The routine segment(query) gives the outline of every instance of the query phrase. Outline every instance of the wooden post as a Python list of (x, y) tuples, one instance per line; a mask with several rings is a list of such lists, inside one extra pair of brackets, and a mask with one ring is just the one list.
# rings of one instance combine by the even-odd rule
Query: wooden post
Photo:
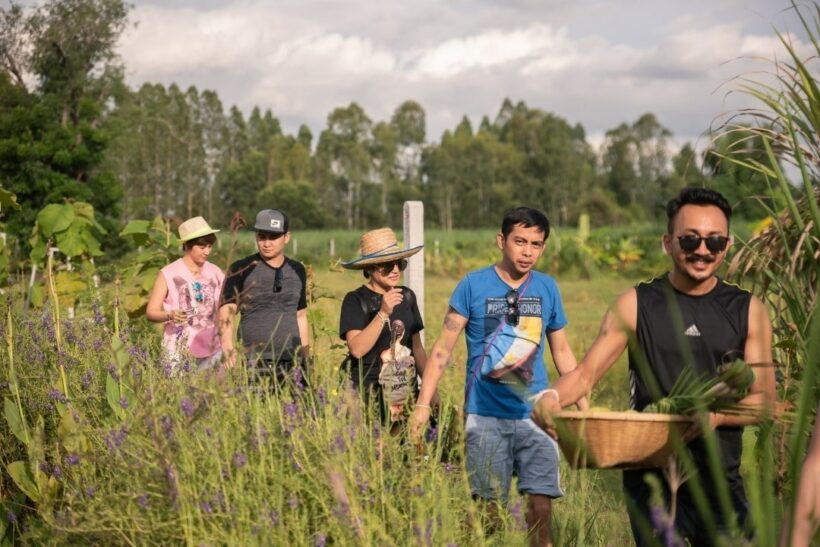
[[(424, 244), (424, 210), (422, 201), (406, 201), (403, 208), (403, 216), (404, 246), (410, 248)], [(421, 317), (424, 318), (424, 304), (425, 300), (424, 285), (424, 248), (421, 251), (409, 258), (408, 267), (404, 273), (404, 284), (416, 293), (416, 299)], [(424, 330), (420, 334), (424, 343)]]
[(335, 239), (331, 238), (329, 242), (329, 254), (331, 258), (335, 258)]

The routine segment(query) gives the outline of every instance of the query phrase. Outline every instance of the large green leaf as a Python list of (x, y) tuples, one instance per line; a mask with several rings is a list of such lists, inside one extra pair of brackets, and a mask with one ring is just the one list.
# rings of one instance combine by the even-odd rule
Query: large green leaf
[(28, 444), (28, 438), (26, 425), (23, 416), (21, 415), (17, 406), (12, 400), (5, 396), (4, 401), (4, 414), (9, 427), (14, 435), (24, 444)]
[(83, 228), (75, 224), (68, 229), (62, 232), (57, 234), (56, 240), (56, 244), (62, 253), (67, 256), (70, 257), (78, 256), (84, 253), (86, 250), (81, 233)]
[(45, 237), (50, 237), (56, 233), (66, 230), (71, 224), (75, 217), (75, 211), (73, 206), (69, 204), (49, 204), (38, 213), (37, 218), (37, 222), (41, 231)]
[(29, 471), (28, 467), (24, 461), (16, 461), (7, 465), (7, 469), (9, 474), (19, 488), (23, 493), (36, 503), (40, 498), (39, 491)]
[(15, 194), (7, 190), (0, 188), (0, 211), (4, 207), (10, 207), (19, 210), (21, 206), (17, 203)]
[(85, 224), (93, 225), (95, 222), (94, 209), (92, 205), (88, 203), (82, 202), (73, 202), (73, 207), (76, 217), (83, 220)]
[(122, 236), (130, 235), (134, 236), (139, 235), (144, 235), (147, 237), (149, 229), (151, 225), (151, 221), (138, 219), (130, 222), (122, 229), (119, 235)]
[(116, 380), (109, 373), (106, 378), (106, 396), (109, 407), (118, 418), (123, 419), (125, 415), (124, 410), (119, 404), (120, 398), (120, 387)]

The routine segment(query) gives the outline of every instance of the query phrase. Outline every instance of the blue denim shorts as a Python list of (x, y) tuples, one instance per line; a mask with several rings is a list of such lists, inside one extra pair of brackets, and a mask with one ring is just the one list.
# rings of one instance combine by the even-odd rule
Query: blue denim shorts
[(543, 495), (553, 498), (563, 497), (559, 477), (559, 450), (556, 442), (530, 419), (505, 419), (468, 413), (465, 427), (466, 445), (466, 463), (472, 495), (485, 499), (507, 501), (512, 477), (517, 476), (519, 493)]

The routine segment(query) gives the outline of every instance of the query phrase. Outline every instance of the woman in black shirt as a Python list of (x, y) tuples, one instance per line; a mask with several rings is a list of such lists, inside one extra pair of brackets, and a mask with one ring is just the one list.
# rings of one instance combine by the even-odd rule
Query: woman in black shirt
[(343, 300), (340, 321), (340, 335), (346, 341), (349, 352), (344, 364), (354, 387), (364, 394), (367, 401), (375, 393), (382, 408), (382, 415), (393, 427), (405, 418), (404, 410), (407, 400), (414, 396), (416, 387), (416, 372), (421, 373), (426, 363), (426, 354), (420, 336), (423, 324), (413, 291), (399, 285), (401, 273), (407, 266), (407, 258), (417, 253), (423, 246), (401, 249), (391, 228), (382, 228), (366, 232), (361, 238), (361, 257), (341, 264), (348, 269), (362, 270), (367, 283), (348, 293)]

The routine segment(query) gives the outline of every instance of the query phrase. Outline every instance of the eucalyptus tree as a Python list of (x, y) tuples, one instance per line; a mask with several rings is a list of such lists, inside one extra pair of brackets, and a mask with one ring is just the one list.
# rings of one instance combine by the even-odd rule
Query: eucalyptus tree
[(668, 179), (671, 154), (669, 140), (673, 134), (659, 122), (654, 114), (646, 113), (630, 125), (623, 123), (616, 128), (607, 131), (602, 153), (603, 175), (604, 184), (612, 193), (620, 205), (632, 207), (633, 214), (656, 216), (661, 215), (665, 190), (664, 185)]
[(511, 108), (507, 100), (496, 120), (505, 120), (494, 127), (501, 141), (509, 143), (519, 151), (524, 158), (520, 175), (517, 179), (514, 189), (515, 198), (522, 203), (528, 203), (545, 211), (551, 220), (559, 224), (566, 223), (571, 208), (577, 199), (595, 184), (595, 157), (585, 138), (585, 131), (580, 124), (572, 126), (564, 119), (551, 113), (529, 108), (522, 102)]
[(373, 123), (362, 108), (355, 102), (346, 107), (337, 108), (328, 116), (326, 129), (320, 134), (316, 155), (316, 167), (317, 187), (326, 208), (334, 218), (341, 218), (346, 228), (357, 228), (362, 226), (363, 214), (362, 203), (365, 197), (363, 190), (373, 181), (371, 154)]

